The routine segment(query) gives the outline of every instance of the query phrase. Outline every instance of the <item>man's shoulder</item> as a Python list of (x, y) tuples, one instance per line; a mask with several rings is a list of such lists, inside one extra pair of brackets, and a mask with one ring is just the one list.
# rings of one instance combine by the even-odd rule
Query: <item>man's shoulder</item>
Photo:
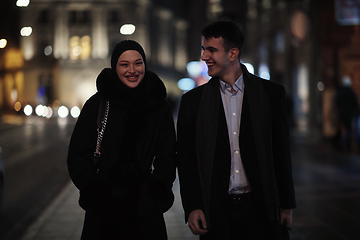
[(200, 98), (205, 87), (207, 83), (202, 85), (201, 85), (183, 94), (182, 98), (185, 99), (200, 99)]

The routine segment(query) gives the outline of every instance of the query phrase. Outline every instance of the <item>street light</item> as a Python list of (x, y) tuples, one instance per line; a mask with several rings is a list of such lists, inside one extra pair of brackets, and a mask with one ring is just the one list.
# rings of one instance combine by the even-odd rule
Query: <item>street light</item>
[(135, 26), (132, 24), (124, 24), (120, 29), (120, 33), (124, 35), (130, 35), (134, 33), (135, 31)]
[(16, 6), (21, 7), (27, 7), (29, 5), (30, 1), (28, 0), (17, 0), (16, 5)]
[(20, 32), (21, 36), (30, 36), (32, 32), (32, 28), (30, 27), (23, 27)]
[(7, 44), (7, 40), (5, 39), (0, 39), (0, 48), (5, 48)]

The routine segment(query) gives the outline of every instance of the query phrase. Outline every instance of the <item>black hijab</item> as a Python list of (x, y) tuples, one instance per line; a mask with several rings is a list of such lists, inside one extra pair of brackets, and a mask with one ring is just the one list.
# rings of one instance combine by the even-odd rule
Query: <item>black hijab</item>
[[(164, 84), (156, 74), (148, 70), (147, 71), (147, 66), (145, 53), (140, 44), (133, 40), (125, 40), (118, 43), (113, 50), (111, 60), (111, 68), (105, 68), (99, 75), (97, 79), (97, 88), (100, 94), (114, 103), (130, 105), (136, 104), (147, 105), (155, 105), (158, 101), (166, 98), (166, 90)], [(142, 80), (136, 88), (128, 88), (119, 78), (116, 72), (116, 68), (117, 62), (122, 53), (129, 50), (135, 50), (142, 56), (145, 67), (145, 74)]]
[(147, 69), (146, 66), (146, 58), (145, 53), (141, 45), (135, 41), (131, 40), (125, 40), (120, 42), (115, 46), (115, 47), (112, 53), (111, 62), (111, 66), (112, 70), (116, 71), (116, 66), (119, 58), (123, 52), (130, 50), (134, 50), (140, 53), (143, 59), (143, 61), (145, 65), (145, 70)]

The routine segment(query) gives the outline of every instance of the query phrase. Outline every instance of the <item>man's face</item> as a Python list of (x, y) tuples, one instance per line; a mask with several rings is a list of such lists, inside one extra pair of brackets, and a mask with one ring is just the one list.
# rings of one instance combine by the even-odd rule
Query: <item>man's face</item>
[(208, 75), (214, 77), (218, 77), (221, 79), (229, 72), (227, 72), (229, 65), (229, 56), (228, 52), (225, 51), (224, 46), (224, 41), (222, 37), (218, 38), (213, 38), (205, 39), (203, 36), (202, 41), (202, 48), (201, 59), (206, 62), (206, 63), (208, 67)]

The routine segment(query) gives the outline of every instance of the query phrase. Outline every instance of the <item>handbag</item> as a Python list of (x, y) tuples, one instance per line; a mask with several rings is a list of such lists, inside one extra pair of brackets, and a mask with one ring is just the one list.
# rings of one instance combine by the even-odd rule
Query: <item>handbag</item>
[[(106, 183), (98, 174), (96, 178), (89, 183), (82, 189), (80, 191), (79, 204), (85, 211), (94, 210), (106, 205), (107, 197), (103, 197), (109, 195), (109, 191)], [(97, 122), (98, 127), (97, 130), (98, 134), (97, 138), (96, 147), (92, 159), (94, 166), (95, 172), (97, 175), (100, 170), (99, 162), (100, 164), (101, 151), (100, 153), (101, 144), (103, 137), (107, 121), (109, 110), (109, 100), (105, 101), (101, 99), (100, 105), (98, 113)], [(105, 107), (105, 111), (103, 110)]]
[[(98, 134), (97, 138), (96, 147), (92, 158), (96, 173), (98, 173), (100, 170), (99, 161), (100, 163), (101, 151), (100, 153), (101, 144), (106, 126), (108, 117), (109, 109), (109, 100), (106, 100), (105, 107), (105, 112), (102, 110), (104, 106), (103, 105), (104, 102), (102, 98), (101, 101), (98, 114), (98, 119), (97, 117), (98, 122), (98, 126), (97, 130)], [(101, 115), (104, 114), (103, 119), (102, 118)], [(102, 119), (102, 120), (100, 123), (100, 119)]]

